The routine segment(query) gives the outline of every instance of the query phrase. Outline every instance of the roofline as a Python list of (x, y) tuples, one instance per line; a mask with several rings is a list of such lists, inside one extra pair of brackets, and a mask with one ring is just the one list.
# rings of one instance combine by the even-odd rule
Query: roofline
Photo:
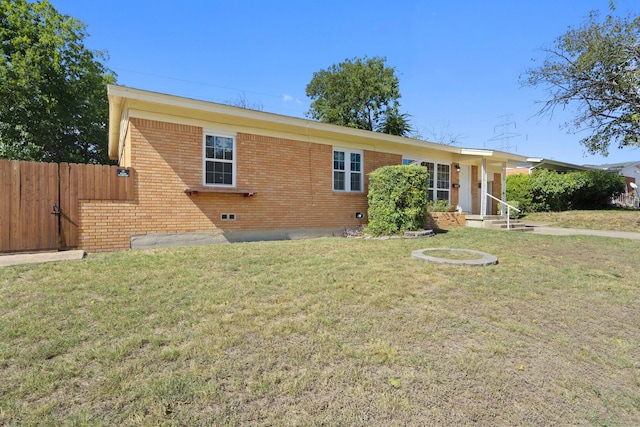
[(345, 136), (431, 149), (462, 155), (490, 157), (505, 159), (510, 162), (524, 161), (527, 157), (509, 153), (496, 151), (464, 148), (377, 132), (324, 123), (316, 121), (238, 107), (206, 101), (139, 89), (116, 85), (107, 85), (107, 91), (109, 102), (109, 157), (118, 160), (123, 130), (121, 123), (125, 119), (127, 100), (134, 100), (211, 113), (236, 117), (262, 123), (266, 126), (270, 123), (284, 125), (293, 129), (297, 129), (299, 133), (308, 134), (310, 130), (334, 135), (338, 140), (340, 136)]
[(531, 163), (533, 164), (532, 169), (539, 168), (545, 165), (550, 165), (559, 167), (567, 169), (582, 170), (593, 170), (594, 168), (588, 166), (582, 165), (578, 165), (570, 163), (563, 162), (550, 159), (540, 158), (527, 158), (527, 162)]

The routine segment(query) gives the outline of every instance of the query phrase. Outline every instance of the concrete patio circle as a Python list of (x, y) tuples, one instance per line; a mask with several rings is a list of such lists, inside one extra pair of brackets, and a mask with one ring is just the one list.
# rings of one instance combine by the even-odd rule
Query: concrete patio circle
[[(414, 251), (412, 253), (412, 258), (420, 259), (431, 262), (447, 264), (467, 265), (476, 266), (482, 266), (498, 264), (498, 258), (490, 254), (479, 251), (464, 249), (442, 248), (428, 248)], [(457, 253), (467, 253), (472, 256), (471, 259), (453, 259), (436, 257), (425, 254), (425, 253), (430, 251), (437, 251), (441, 252), (446, 251)]]

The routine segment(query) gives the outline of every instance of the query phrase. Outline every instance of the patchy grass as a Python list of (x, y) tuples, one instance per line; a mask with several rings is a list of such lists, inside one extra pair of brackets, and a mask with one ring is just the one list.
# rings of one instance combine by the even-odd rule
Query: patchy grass
[[(418, 425), (640, 425), (640, 297), (637, 262), (640, 248), (635, 241), (579, 236), (548, 236), (477, 229), (458, 229), (432, 238), (403, 240), (323, 239), (148, 250), (92, 255), (82, 261), (0, 268), (0, 425), (123, 425)], [(428, 263), (411, 258), (411, 251), (430, 247), (474, 249), (494, 254), (501, 260), (499, 265), (478, 268)]]
[(522, 219), (526, 222), (542, 223), (565, 228), (576, 228), (606, 230), (636, 232), (640, 232), (640, 211), (636, 210), (614, 209), (609, 210), (587, 211), (541, 212), (528, 214)]

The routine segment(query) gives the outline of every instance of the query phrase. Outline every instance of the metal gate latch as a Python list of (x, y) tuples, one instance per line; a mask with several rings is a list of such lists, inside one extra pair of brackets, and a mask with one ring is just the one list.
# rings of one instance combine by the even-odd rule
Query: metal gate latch
[(60, 215), (61, 213), (61, 211), (55, 202), (53, 205), (52, 211), (50, 213), (53, 215)]

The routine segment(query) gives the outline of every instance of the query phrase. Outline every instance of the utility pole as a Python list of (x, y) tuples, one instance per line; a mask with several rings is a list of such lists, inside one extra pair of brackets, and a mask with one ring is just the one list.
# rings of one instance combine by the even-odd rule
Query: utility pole
[[(513, 114), (507, 114), (498, 117), (500, 123), (494, 127), (494, 132), (495, 136), (489, 139), (487, 142), (492, 143), (497, 142), (497, 149), (503, 151), (509, 151), (513, 148), (517, 153), (517, 145), (511, 145), (511, 139), (521, 136), (522, 135), (511, 130), (517, 128), (516, 122), (512, 120)], [(486, 142), (485, 147), (486, 149)]]

